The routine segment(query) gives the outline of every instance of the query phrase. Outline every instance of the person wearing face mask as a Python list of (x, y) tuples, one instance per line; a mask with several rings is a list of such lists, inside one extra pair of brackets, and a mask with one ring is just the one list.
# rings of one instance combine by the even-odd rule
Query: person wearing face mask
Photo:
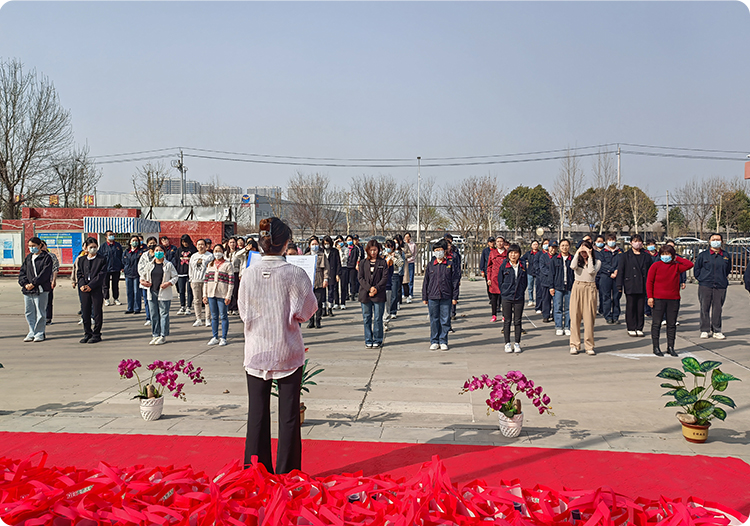
[(723, 240), (721, 233), (714, 233), (709, 240), (710, 248), (698, 254), (695, 260), (695, 264), (693, 273), (698, 282), (698, 297), (700, 305), (700, 338), (713, 338), (723, 340), (725, 336), (722, 331), (722, 312), (728, 286), (728, 276), (731, 271), (732, 265), (731, 257), (721, 249)]
[(497, 319), (498, 312), (501, 308), (501, 293), (498, 281), (498, 275), (500, 268), (507, 256), (507, 253), (504, 248), (503, 237), (498, 237), (496, 244), (496, 248), (490, 251), (486, 268), (486, 276), (487, 284), (490, 296), (491, 316), (490, 321), (494, 323)]
[(342, 279), (346, 278), (344, 287), (345, 293), (341, 299), (341, 307), (343, 311), (346, 307), (346, 300), (356, 300), (355, 294), (357, 277), (357, 270), (359, 258), (359, 253), (358, 249), (354, 244), (353, 236), (347, 235), (344, 246), (342, 250), (342, 260), (343, 268)]
[[(214, 259), (208, 263), (204, 279), (205, 285), (203, 296), (203, 303), (209, 306), (211, 315), (212, 338), (208, 341), (208, 346), (217, 345), (223, 346), (227, 345), (227, 337), (229, 324), (228, 319), (228, 307), (231, 303), (234, 296), (235, 281), (234, 268), (231, 262), (227, 260), (224, 248), (220, 243), (213, 247)], [(221, 322), (222, 332), (221, 338), (218, 337), (219, 322)]]
[[(103, 319), (103, 288), (107, 279), (109, 264), (106, 258), (98, 252), (98, 244), (95, 238), (91, 237), (86, 240), (87, 255), (79, 264), (77, 272), (77, 284), (81, 292), (82, 316), (85, 335), (79, 342), (94, 344), (101, 341), (101, 331)], [(90, 325), (93, 319), (94, 325)]]
[(394, 241), (389, 239), (385, 241), (385, 246), (383, 250), (385, 260), (388, 266), (388, 275), (386, 281), (386, 299), (383, 318), (384, 331), (387, 332), (389, 329), (389, 322), (391, 317), (390, 312), (390, 306), (393, 298), (392, 289), (394, 269)]
[(537, 255), (539, 251), (539, 243), (537, 240), (533, 240), (531, 244), (531, 249), (524, 254), (521, 259), (527, 272), (527, 278), (528, 300), (527, 307), (533, 307), (536, 305), (535, 292), (536, 286), (537, 266), (536, 268), (537, 260)]
[(646, 287), (649, 306), (653, 308), (653, 317), (651, 327), (651, 333), (653, 349), (653, 353), (658, 356), (664, 356), (659, 345), (661, 322), (662, 318), (666, 318), (667, 332), (667, 353), (676, 357), (675, 345), (677, 321), (680, 304), (680, 275), (693, 267), (693, 263), (676, 255), (674, 248), (669, 245), (664, 245), (659, 252), (659, 259), (651, 265), (648, 273)]
[[(196, 243), (197, 252), (191, 256), (189, 264), (189, 278), (194, 300), (193, 302), (195, 319), (193, 327), (199, 327), (204, 325), (203, 316), (203, 300), (205, 289), (205, 276), (208, 265), (214, 258), (213, 253), (207, 250), (207, 245), (204, 239), (199, 239)], [(210, 326), (210, 318), (208, 310), (206, 308), (205, 323), (206, 327)]]
[(166, 254), (163, 247), (157, 246), (154, 252), (154, 258), (146, 266), (141, 276), (141, 285), (147, 288), (147, 292), (151, 319), (152, 337), (149, 345), (160, 345), (165, 343), (170, 331), (170, 321), (169, 312), (173, 295), (173, 290), (178, 280), (178, 274), (173, 264), (166, 259)]
[(49, 251), (46, 241), (42, 240), (41, 250), (46, 253), (51, 257), (53, 264), (52, 270), (51, 287), (50, 289), (46, 312), (46, 324), (48, 325), (52, 324), (53, 316), (53, 308), (54, 290), (56, 287), (57, 278), (59, 273), (59, 260), (55, 254)]
[[(656, 241), (654, 238), (647, 238), (645, 242), (645, 247), (646, 251), (652, 259), (652, 264), (659, 260), (660, 258), (659, 252), (657, 248)], [(646, 317), (651, 318), (652, 314), (652, 310), (647, 301), (645, 306), (644, 311)]]
[(312, 236), (309, 241), (310, 254), (316, 257), (316, 262), (315, 281), (313, 285), (313, 289), (318, 305), (318, 309), (314, 317), (311, 317), (308, 324), (308, 328), (321, 328), (321, 318), (326, 306), (326, 295), (330, 277), (330, 267), (328, 259), (320, 249), (320, 244), (319, 240), (316, 236)]
[(179, 315), (185, 314), (189, 315), (192, 314), (191, 309), (194, 299), (189, 279), (189, 267), (190, 259), (197, 250), (191, 238), (188, 234), (182, 234), (180, 242), (180, 246), (177, 253), (177, 265), (175, 265), (178, 275), (177, 289), (179, 294), (180, 308), (177, 313)]
[(571, 266), (575, 274), (575, 280), (570, 297), (570, 317), (571, 321), (570, 340), (570, 354), (577, 355), (581, 349), (580, 327), (582, 322), (584, 327), (584, 348), (587, 355), (595, 355), (594, 344), (594, 332), (597, 298), (595, 280), (602, 262), (594, 257), (594, 250), (590, 241), (584, 241), (571, 260)]
[(600, 270), (599, 281), (603, 310), (602, 314), (608, 324), (619, 324), (621, 292), (618, 288), (616, 280), (622, 252), (616, 243), (616, 235), (610, 232), (606, 237), (606, 246), (599, 254), (602, 264)]
[(559, 242), (560, 254), (552, 259), (554, 277), (553, 278), (553, 286), (550, 290), (553, 300), (553, 315), (555, 323), (557, 336), (571, 336), (570, 325), (570, 295), (575, 279), (574, 271), (571, 267), (572, 257), (569, 252), (570, 246), (570, 240), (564, 239)]
[(422, 292), (423, 303), (428, 306), (430, 325), (430, 351), (440, 350), (448, 351), (448, 334), (451, 326), (450, 313), (452, 304), (456, 304), (458, 300), (459, 290), (460, 273), (447, 258), (448, 243), (444, 240), (439, 240), (433, 247), (433, 258), (425, 267)]
[[(599, 234), (595, 239), (592, 249), (592, 253), (598, 261), (600, 257), (602, 251), (607, 244), (603, 235)], [(601, 270), (596, 274), (595, 282), (598, 298), (598, 315), (603, 316), (603, 300), (602, 291), (600, 284)]]
[(540, 288), (539, 293), (541, 296), (541, 311), (544, 323), (548, 323), (552, 321), (551, 317), (552, 311), (552, 302), (554, 294), (555, 264), (555, 259), (557, 256), (558, 242), (554, 241), (550, 241), (546, 252), (543, 252), (539, 260), (539, 272)]
[[(508, 247), (508, 257), (500, 266), (497, 278), (502, 299), (502, 310), (504, 323), (503, 332), (506, 353), (521, 353), (522, 317), (524, 305), (524, 295), (529, 281), (525, 264), (520, 259), (520, 246), (514, 243)], [(511, 322), (514, 326), (515, 340), (511, 347), (510, 332)]]
[[(105, 301), (104, 306), (117, 305), (121, 305), (119, 298), (119, 286), (120, 274), (123, 268), (123, 250), (121, 245), (115, 241), (115, 236), (112, 230), (105, 231), (106, 242), (100, 247), (99, 252), (107, 261), (107, 276), (104, 285), (103, 292)], [(112, 300), (110, 303), (110, 291), (111, 290)]]
[(489, 278), (487, 275), (487, 267), (489, 260), (490, 255), (495, 248), (496, 238), (491, 236), (487, 240), (487, 246), (483, 248), (480, 257), (480, 261), (479, 266), (480, 274), (484, 279), (485, 282), (487, 282), (487, 293), (491, 305), (492, 301), (492, 294), (489, 288)]
[(628, 335), (634, 337), (644, 337), (644, 308), (646, 301), (646, 281), (649, 269), (652, 263), (651, 255), (644, 250), (642, 237), (638, 234), (634, 234), (631, 238), (631, 249), (624, 253), (619, 260), (617, 278), (616, 277), (618, 291), (623, 291), (626, 296), (626, 320)]
[(394, 243), (394, 250), (399, 253), (404, 261), (404, 263), (400, 273), (400, 280), (401, 284), (398, 290), (396, 291), (397, 295), (397, 308), (399, 311), (405, 298), (407, 303), (411, 303), (408, 299), (408, 287), (404, 287), (408, 284), (409, 278), (409, 273), (407, 261), (408, 257), (406, 253), (408, 249), (401, 234), (396, 234), (393, 239)]
[(28, 241), (29, 252), (19, 270), (18, 282), (24, 295), (25, 315), (29, 328), (29, 332), (23, 342), (43, 342), (46, 337), (46, 310), (49, 293), (51, 289), (52, 273), (52, 260), (48, 253), (41, 250), (42, 240), (37, 237), (33, 237)]
[[(411, 234), (408, 232), (404, 234), (405, 253), (407, 257), (408, 281), (408, 294), (407, 303), (413, 302), (414, 290), (415, 267), (417, 254), (417, 246), (412, 240)], [(406, 292), (406, 281), (403, 288)]]
[(388, 278), (388, 266), (384, 258), (380, 257), (381, 245), (377, 240), (371, 239), (364, 248), (368, 258), (359, 262), (358, 279), (360, 287), (358, 298), (361, 304), (364, 327), (366, 348), (380, 348), (383, 344), (383, 320), (386, 296), (386, 286)]
[[(139, 283), (147, 266), (154, 260), (154, 256), (157, 245), (157, 239), (151, 235), (146, 242), (146, 249), (141, 256), (138, 262), (138, 267)], [(151, 326), (151, 316), (148, 298), (148, 288), (141, 284), (141, 291), (145, 307), (146, 319), (144, 326)]]
[(390, 304), (386, 304), (386, 310), (390, 315), (390, 319), (396, 319), (401, 298), (402, 286), (406, 263), (404, 255), (397, 241), (393, 240), (392, 245), (386, 249), (392, 251), (388, 254), (391, 256), (392, 267), (391, 288), (392, 294)]
[(549, 239), (543, 239), (539, 247), (539, 251), (536, 253), (533, 264), (536, 270), (535, 289), (535, 302), (534, 309), (536, 314), (542, 314), (542, 300), (543, 300), (541, 292), (541, 272), (542, 256), (547, 254), (549, 247)]
[[(85, 257), (87, 253), (86, 247), (84, 243), (81, 249), (76, 257), (75, 257), (71, 271), (71, 284), (74, 290), (77, 292), (79, 301), (79, 308), (78, 315), (81, 316), (82, 312), (81, 308), (82, 300), (82, 293), (80, 289), (77, 285), (77, 273), (78, 269), (83, 257)], [(78, 325), (83, 325), (83, 318), (79, 317)]]
[(138, 269), (139, 262), (144, 252), (139, 237), (135, 235), (130, 238), (129, 244), (130, 248), (123, 253), (123, 262), (124, 274), (126, 282), (127, 302), (127, 309), (124, 314), (139, 314), (141, 311), (141, 299), (142, 299)]
[(334, 247), (334, 243), (330, 236), (325, 236), (323, 243), (323, 252), (328, 261), (329, 269), (329, 275), (326, 311), (323, 315), (333, 317), (333, 308), (339, 308), (340, 303), (339, 290), (339, 285), (341, 274), (341, 261), (339, 251)]
[[(449, 233), (444, 233), (444, 239), (447, 242), (448, 248), (446, 252), (446, 258), (459, 273), (459, 290), (460, 288), (460, 279), (462, 275), (462, 257), (457, 247), (453, 243), (453, 236)], [(451, 320), (455, 320), (457, 316), (457, 303), (451, 305)], [(505, 244), (502, 248), (505, 253), (507, 253), (507, 249), (509, 245)], [(455, 332), (453, 329), (451, 324), (450, 332)]]

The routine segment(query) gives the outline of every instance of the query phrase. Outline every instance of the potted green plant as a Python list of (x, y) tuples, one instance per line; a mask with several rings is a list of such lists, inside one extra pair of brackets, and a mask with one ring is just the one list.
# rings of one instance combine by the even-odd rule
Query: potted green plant
[[(309, 386), (314, 386), (318, 384), (312, 380), (312, 378), (325, 370), (317, 365), (310, 369), (309, 366), (309, 359), (305, 359), (303, 367), (302, 376), (300, 387), (300, 396), (307, 392), (309, 394)], [(300, 402), (300, 421), (303, 425), (305, 418), (305, 413), (306, 407), (304, 402)], [(271, 395), (277, 397), (278, 397), (278, 386), (275, 380), (272, 383), (272, 390)]]
[[(701, 443), (706, 441), (712, 418), (717, 418), (723, 421), (727, 415), (726, 411), (717, 404), (721, 404), (732, 408), (736, 407), (735, 403), (730, 397), (720, 394), (726, 390), (730, 381), (740, 380), (731, 374), (723, 373), (719, 368), (721, 362), (708, 360), (701, 363), (693, 357), (687, 357), (682, 359), (683, 372), (675, 368), (665, 368), (656, 376), (660, 378), (670, 380), (675, 383), (662, 383), (661, 387), (669, 390), (662, 396), (674, 396), (674, 400), (668, 402), (664, 407), (682, 407), (684, 411), (679, 411), (676, 416), (681, 421), (683, 435), (688, 442)], [(692, 388), (688, 386), (686, 381), (687, 373), (693, 376)]]

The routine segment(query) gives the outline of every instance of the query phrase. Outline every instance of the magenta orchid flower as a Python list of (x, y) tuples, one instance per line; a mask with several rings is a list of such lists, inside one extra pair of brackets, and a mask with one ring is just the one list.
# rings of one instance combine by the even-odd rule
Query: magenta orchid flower
[(461, 394), (486, 388), (489, 390), (489, 396), (486, 401), (489, 410), (500, 411), (510, 418), (519, 411), (516, 405), (516, 401), (519, 394), (523, 393), (529, 398), (534, 406), (538, 409), (540, 414), (551, 413), (549, 405), (551, 400), (543, 391), (542, 386), (536, 386), (532, 380), (527, 379), (525, 375), (519, 371), (510, 371), (504, 375), (497, 375), (491, 378), (486, 373), (479, 377), (473, 376), (465, 382)]
[(163, 396), (165, 390), (172, 392), (174, 397), (186, 400), (184, 389), (185, 383), (177, 383), (181, 372), (194, 384), (207, 383), (202, 373), (202, 368), (195, 368), (192, 363), (181, 359), (176, 362), (156, 360), (146, 367), (151, 373), (151, 377), (145, 385), (141, 382), (136, 370), (142, 364), (137, 360), (128, 359), (120, 361), (118, 368), (121, 378), (130, 379), (135, 375), (138, 381), (139, 388), (137, 398), (148, 398), (148, 385), (154, 385), (157, 398)]

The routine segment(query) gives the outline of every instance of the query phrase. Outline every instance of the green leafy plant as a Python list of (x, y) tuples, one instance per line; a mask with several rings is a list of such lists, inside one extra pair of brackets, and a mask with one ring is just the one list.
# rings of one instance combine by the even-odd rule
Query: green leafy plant
[[(308, 368), (309, 359), (306, 359), (303, 366), (302, 377), (300, 387), (300, 394), (309, 393), (309, 386), (315, 386), (318, 384), (311, 379), (315, 376), (324, 371), (324, 369), (315, 365), (313, 369)], [(277, 397), (278, 397), (278, 385), (276, 380), (273, 380), (272, 385), (272, 390), (271, 395)]]
[[(656, 377), (670, 380), (675, 383), (662, 383), (661, 387), (669, 390), (662, 396), (672, 396), (676, 399), (669, 402), (664, 407), (682, 407), (686, 414), (694, 416), (696, 425), (708, 425), (711, 419), (716, 418), (724, 420), (728, 413), (718, 405), (718, 403), (735, 409), (736, 405), (731, 398), (722, 394), (727, 388), (730, 381), (740, 380), (731, 374), (723, 373), (719, 368), (721, 362), (708, 360), (701, 363), (693, 357), (687, 357), (682, 359), (683, 372), (675, 368), (664, 368)], [(693, 386), (689, 388), (686, 381), (687, 376), (686, 372), (693, 376)]]

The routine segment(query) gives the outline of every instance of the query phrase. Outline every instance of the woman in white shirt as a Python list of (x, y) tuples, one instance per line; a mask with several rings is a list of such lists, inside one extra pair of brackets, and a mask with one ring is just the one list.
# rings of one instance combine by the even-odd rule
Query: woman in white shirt
[(238, 305), (240, 316), (244, 323), (245, 346), (244, 359), (249, 398), (246, 442), (244, 463), (248, 466), (255, 455), (270, 473), (274, 473), (271, 454), (270, 399), (273, 379), (277, 382), (278, 390), (279, 423), (276, 473), (287, 473), (295, 469), (301, 469), (300, 390), (305, 351), (300, 324), (310, 319), (317, 310), (317, 303), (312, 284), (305, 271), (286, 262), (284, 255), (291, 238), (291, 229), (280, 219), (273, 217), (261, 221), (259, 243), (263, 252), (261, 261), (246, 268), (239, 286)]
[[(203, 313), (204, 279), (208, 265), (214, 258), (213, 254), (207, 250), (206, 240), (200, 239), (195, 244), (198, 251), (192, 255), (189, 262), (189, 279), (193, 294), (194, 301), (193, 304), (196, 320), (192, 326), (196, 327), (203, 325)], [(211, 326), (206, 308), (205, 327)]]

